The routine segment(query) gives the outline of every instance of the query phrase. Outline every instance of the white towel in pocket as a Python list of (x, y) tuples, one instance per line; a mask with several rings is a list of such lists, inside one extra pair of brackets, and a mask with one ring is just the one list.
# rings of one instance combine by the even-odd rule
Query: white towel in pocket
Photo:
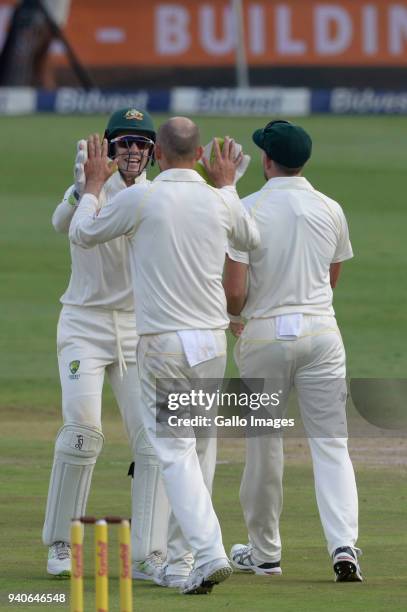
[(302, 327), (303, 314), (299, 313), (290, 314), (282, 315), (276, 317), (276, 338), (280, 340), (296, 340), (300, 336)]
[(215, 336), (211, 330), (183, 330), (177, 332), (182, 344), (185, 355), (189, 365), (191, 367), (214, 358), (217, 356), (217, 350)]

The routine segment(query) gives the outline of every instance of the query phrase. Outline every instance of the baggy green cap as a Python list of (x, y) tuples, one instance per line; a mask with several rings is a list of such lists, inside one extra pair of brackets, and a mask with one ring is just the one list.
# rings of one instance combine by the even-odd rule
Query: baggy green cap
[(279, 120), (271, 122), (261, 129), (256, 130), (252, 136), (254, 143), (264, 151), (268, 157), (281, 165), (291, 169), (300, 168), (307, 162), (311, 155), (312, 149), (312, 141), (310, 136), (304, 129), (299, 126), (283, 120)]
[(121, 133), (131, 133), (135, 132), (144, 134), (155, 141), (156, 132), (155, 131), (152, 119), (148, 112), (143, 110), (139, 110), (134, 108), (123, 108), (116, 111), (110, 117), (105, 133), (105, 137), (110, 140)]

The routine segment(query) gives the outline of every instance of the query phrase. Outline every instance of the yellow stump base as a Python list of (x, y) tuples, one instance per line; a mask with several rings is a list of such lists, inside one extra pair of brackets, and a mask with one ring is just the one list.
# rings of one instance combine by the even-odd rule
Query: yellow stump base
[(120, 612), (132, 612), (132, 578), (131, 571), (132, 566), (131, 561), (131, 547), (130, 526), (129, 521), (123, 520), (119, 527), (119, 566), (120, 588)]
[(72, 556), (71, 579), (71, 612), (84, 612), (83, 587), (83, 527), (80, 521), (78, 520), (72, 521), (71, 528), (71, 546)]
[(107, 522), (104, 520), (100, 520), (95, 523), (95, 531), (94, 535), (95, 539), (95, 578), (96, 600), (96, 612), (108, 612), (108, 533)]

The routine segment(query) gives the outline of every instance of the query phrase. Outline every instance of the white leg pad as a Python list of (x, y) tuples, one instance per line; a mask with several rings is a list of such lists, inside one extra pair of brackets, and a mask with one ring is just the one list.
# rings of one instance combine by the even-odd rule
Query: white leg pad
[(149, 554), (156, 551), (166, 557), (168, 522), (170, 509), (163, 482), (161, 477), (158, 459), (146, 436), (144, 429), (141, 429), (137, 437), (135, 447), (136, 447), (134, 473), (132, 483), (132, 555), (134, 561), (144, 561)]
[(61, 428), (56, 439), (54, 460), (51, 474), (43, 533), (43, 543), (49, 546), (57, 541), (69, 542), (70, 536), (70, 522), (72, 518), (84, 515), (88, 498), (94, 466), (102, 448), (104, 439), (102, 432), (95, 428), (79, 424), (67, 424)]

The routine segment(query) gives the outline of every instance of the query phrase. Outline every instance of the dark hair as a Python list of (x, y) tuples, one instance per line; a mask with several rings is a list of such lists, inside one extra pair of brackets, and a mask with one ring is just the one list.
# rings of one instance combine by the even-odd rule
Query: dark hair
[(304, 167), (305, 166), (301, 166), (297, 168), (289, 168), (280, 164), (274, 160), (273, 160), (280, 174), (287, 176), (293, 176), (297, 175), (301, 172)]

